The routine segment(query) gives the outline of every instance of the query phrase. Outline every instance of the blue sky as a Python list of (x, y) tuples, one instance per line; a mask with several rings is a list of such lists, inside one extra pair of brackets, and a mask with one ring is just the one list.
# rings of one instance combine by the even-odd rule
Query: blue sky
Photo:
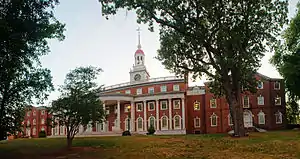
[[(99, 84), (111, 85), (130, 81), (129, 72), (134, 62), (134, 53), (137, 48), (137, 34), (136, 30), (138, 26), (135, 13), (122, 11), (108, 20), (102, 17), (100, 3), (96, 0), (61, 0), (60, 4), (55, 10), (56, 17), (62, 22), (66, 24), (65, 40), (61, 42), (54, 40), (49, 41), (51, 52), (47, 55), (41, 58), (43, 67), (50, 68), (53, 78), (53, 82), (56, 88), (63, 83), (65, 76), (70, 70), (80, 66), (86, 66), (91, 65), (102, 68), (104, 70), (101, 74), (98, 80)], [(147, 25), (140, 25), (141, 29), (141, 44), (146, 56), (146, 65), (151, 77), (152, 78), (172, 75), (169, 71), (165, 69), (158, 60), (154, 59), (159, 48), (159, 38), (158, 31), (152, 32), (148, 31)], [(262, 66), (259, 70), (259, 72), (271, 77), (280, 77), (277, 71), (270, 65), (268, 61), (272, 53), (267, 53), (261, 62)], [(290, 0), (289, 11), (289, 16), (293, 16), (295, 12), (295, 7), (298, 0)], [(49, 100), (44, 103), (47, 104), (58, 97), (59, 93), (56, 91), (51, 93)], [(198, 80), (197, 82), (191, 83), (191, 85), (201, 85), (202, 81)]]

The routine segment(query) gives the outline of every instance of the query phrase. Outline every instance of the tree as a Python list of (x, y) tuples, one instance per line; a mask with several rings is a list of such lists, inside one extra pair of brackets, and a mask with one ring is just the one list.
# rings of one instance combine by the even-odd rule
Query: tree
[(297, 14), (291, 20), (287, 28), (283, 33), (282, 40), (278, 42), (275, 49), (275, 53), (271, 59), (271, 63), (275, 66), (279, 73), (283, 76), (287, 91), (288, 91), (288, 98), (289, 102), (288, 107), (289, 116), (290, 122), (294, 122), (297, 118), (299, 114), (299, 106), (297, 102), (295, 102), (299, 100), (300, 96), (300, 41), (300, 3), (297, 4)]
[(99, 98), (99, 92), (101, 89), (95, 81), (97, 79), (97, 75), (101, 72), (101, 69), (94, 67), (80, 67), (73, 70), (65, 76), (66, 77), (63, 87), (62, 85), (60, 91), (62, 96), (56, 100), (52, 102), (52, 107), (50, 108), (50, 112), (53, 117), (54, 125), (65, 126), (67, 131), (67, 145), (69, 149), (72, 145), (72, 142), (75, 136), (79, 131), (79, 126), (81, 125), (85, 127), (90, 123), (94, 126), (95, 122), (102, 122), (105, 116), (105, 114), (103, 110), (103, 106)]
[(154, 22), (158, 23), (160, 28), (160, 48), (158, 51), (158, 58), (166, 68), (172, 71), (178, 75), (182, 75), (188, 71), (194, 78), (205, 77), (211, 81), (212, 92), (225, 96), (229, 105), (234, 124), (234, 132), (236, 136), (244, 136), (245, 132), (243, 120), (243, 109), (241, 105), (240, 95), (244, 91), (248, 91), (255, 92), (257, 84), (254, 76), (259, 66), (259, 62), (267, 48), (275, 40), (275, 36), (286, 21), (287, 15), (287, 1), (269, 0), (209, 0), (154, 0), (150, 1), (146, 0), (101, 0), (103, 15), (106, 16), (114, 14), (121, 8), (129, 10), (136, 10), (138, 23), (145, 23), (149, 24), (149, 29), (153, 31)]
[(34, 98), (38, 99), (38, 102), (42, 102), (53, 89), (52, 81), (52, 77), (49, 70), (41, 67), (40, 61), (40, 57), (48, 53), (49, 49), (47, 39), (56, 39), (63, 40), (64, 25), (55, 19), (53, 12), (54, 7), (58, 4), (58, 0), (38, 1), (40, 0), (8, 0), (4, 1), (1, 1), (0, 20), (0, 102), (0, 141), (6, 136), (7, 132), (14, 133), (21, 128), (20, 124), (23, 119), (24, 107), (33, 103)]

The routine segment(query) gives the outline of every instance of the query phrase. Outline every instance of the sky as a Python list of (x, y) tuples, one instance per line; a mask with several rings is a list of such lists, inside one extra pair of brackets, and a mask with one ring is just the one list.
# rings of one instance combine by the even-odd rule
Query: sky
[[(45, 102), (46, 106), (50, 101), (54, 100), (59, 96), (59, 92), (57, 91), (58, 86), (63, 84), (66, 74), (71, 70), (81, 66), (87, 66), (92, 65), (103, 69), (97, 82), (106, 86), (127, 82), (130, 80), (129, 72), (134, 63), (134, 54), (137, 48), (138, 36), (136, 29), (141, 27), (141, 43), (143, 51), (145, 52), (146, 66), (151, 78), (169, 76), (173, 76), (155, 57), (160, 46), (159, 41), (159, 34), (157, 26), (154, 32), (150, 32), (147, 25), (138, 25), (136, 22), (136, 14), (132, 12), (119, 11), (117, 15), (111, 16), (108, 21), (102, 16), (100, 3), (96, 0), (61, 0), (60, 4), (55, 9), (55, 15), (58, 20), (66, 24), (65, 40), (61, 42), (54, 40), (49, 40), (49, 44), (51, 52), (47, 55), (41, 58), (42, 66), (50, 69), (53, 77), (53, 83), (56, 90), (50, 94), (49, 99)], [(276, 78), (280, 77), (276, 69), (268, 62), (273, 53), (266, 53), (265, 57), (261, 61), (262, 66), (258, 71), (265, 75)], [(297, 0), (289, 0), (289, 18), (295, 14)], [(203, 81), (199, 79), (195, 82), (190, 81), (190, 85), (202, 85)]]

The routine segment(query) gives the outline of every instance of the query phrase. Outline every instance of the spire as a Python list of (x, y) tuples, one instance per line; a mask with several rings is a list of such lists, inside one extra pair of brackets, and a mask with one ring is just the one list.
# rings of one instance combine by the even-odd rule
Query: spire
[(139, 26), (137, 30), (138, 32), (138, 49), (141, 49), (140, 36), (140, 32), (141, 30)]

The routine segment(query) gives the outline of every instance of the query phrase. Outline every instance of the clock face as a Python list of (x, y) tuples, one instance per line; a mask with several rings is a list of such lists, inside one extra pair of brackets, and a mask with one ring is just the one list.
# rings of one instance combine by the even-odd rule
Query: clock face
[(136, 81), (139, 81), (141, 79), (141, 75), (140, 74), (136, 74), (134, 77), (135, 82)]

